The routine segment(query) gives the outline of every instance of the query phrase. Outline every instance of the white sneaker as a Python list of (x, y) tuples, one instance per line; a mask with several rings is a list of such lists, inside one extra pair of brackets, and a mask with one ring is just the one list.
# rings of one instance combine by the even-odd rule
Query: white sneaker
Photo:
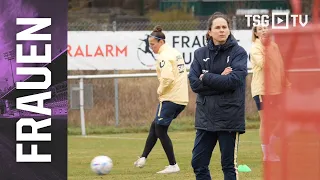
[(179, 164), (174, 164), (176, 165), (172, 165), (166, 166), (164, 170), (157, 172), (159, 174), (165, 174), (172, 173), (176, 173), (180, 171), (180, 169), (178, 165)]
[(280, 157), (272, 150), (271, 145), (268, 145), (267, 148), (267, 152), (265, 152), (269, 154), (265, 155), (264, 156), (263, 161), (278, 162), (280, 161)]
[(134, 166), (136, 167), (143, 168), (146, 162), (146, 158), (145, 157), (141, 157), (140, 159), (140, 156), (138, 160), (134, 162)]

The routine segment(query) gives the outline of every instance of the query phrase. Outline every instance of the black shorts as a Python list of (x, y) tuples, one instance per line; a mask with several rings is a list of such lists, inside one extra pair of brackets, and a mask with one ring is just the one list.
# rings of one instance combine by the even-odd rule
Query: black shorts
[[(265, 99), (264, 97), (266, 96), (262, 95), (257, 95), (253, 97), (254, 100), (256, 104), (258, 111), (263, 110), (263, 104), (265, 103)], [(279, 102), (280, 98), (280, 95), (270, 95), (268, 96), (268, 100), (269, 102), (267, 103), (277, 105), (281, 102)]]
[(261, 95), (257, 95), (253, 97), (254, 100), (256, 104), (258, 111), (262, 110), (262, 106), (263, 98), (262, 100), (263, 96)]
[(168, 101), (163, 101), (165, 102), (160, 102), (157, 109), (157, 113), (155, 118), (154, 121), (159, 125), (163, 125), (168, 126), (171, 124), (172, 120), (176, 118), (184, 109), (186, 107), (185, 105), (181, 105)]

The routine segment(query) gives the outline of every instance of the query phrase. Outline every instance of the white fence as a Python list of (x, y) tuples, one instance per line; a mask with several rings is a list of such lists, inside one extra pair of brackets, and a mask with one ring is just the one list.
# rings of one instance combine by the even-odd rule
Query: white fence
[[(79, 86), (80, 87), (75, 90), (79, 90), (79, 95), (80, 103), (79, 101), (80, 107), (80, 113), (81, 127), (81, 131), (83, 136), (86, 136), (85, 118), (84, 105), (84, 79), (97, 79), (101, 78), (106, 79), (114, 79), (115, 97), (114, 95), (115, 107), (115, 121), (116, 121), (115, 125), (117, 126), (119, 123), (119, 110), (118, 91), (118, 83), (117, 79), (120, 78), (128, 78), (147, 77), (155, 77), (158, 75), (155, 73), (141, 73), (139, 74), (114, 74), (94, 75), (74, 75), (68, 76), (68, 79), (78, 79), (79, 81)], [(248, 73), (252, 73), (252, 71), (248, 69)]]

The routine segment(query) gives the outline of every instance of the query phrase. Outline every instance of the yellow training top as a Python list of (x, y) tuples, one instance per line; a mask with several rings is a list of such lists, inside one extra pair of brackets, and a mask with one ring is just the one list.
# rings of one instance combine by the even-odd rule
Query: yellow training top
[[(291, 84), (285, 80), (285, 76), (283, 62), (282, 57), (278, 48), (277, 44), (271, 41), (267, 47), (264, 46), (260, 40), (261, 39), (256, 39), (251, 48), (250, 53), (250, 59), (252, 66), (253, 75), (252, 76), (251, 89), (252, 97), (259, 95), (265, 95), (264, 78), (264, 68), (265, 60), (267, 60), (269, 65), (269, 73), (268, 78), (270, 78), (270, 86), (268, 89), (268, 95), (274, 95), (282, 93), (283, 87)], [(269, 48), (267, 50), (268, 54), (265, 54), (265, 48)]]
[(188, 95), (188, 80), (186, 68), (184, 60), (180, 52), (166, 44), (163, 44), (159, 50), (159, 55), (157, 59), (157, 65), (156, 70), (158, 79), (160, 83), (157, 93), (159, 94), (159, 101), (161, 102), (166, 101), (170, 101), (176, 103), (176, 104), (187, 105), (189, 100)]

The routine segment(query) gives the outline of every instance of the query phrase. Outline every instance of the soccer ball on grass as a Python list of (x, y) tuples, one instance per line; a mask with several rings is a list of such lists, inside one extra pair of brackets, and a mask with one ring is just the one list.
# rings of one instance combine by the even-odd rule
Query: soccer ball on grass
[(96, 156), (91, 162), (91, 168), (93, 172), (99, 175), (104, 175), (108, 174), (112, 170), (113, 164), (112, 159), (107, 156), (102, 156), (102, 155), (100, 156)]

